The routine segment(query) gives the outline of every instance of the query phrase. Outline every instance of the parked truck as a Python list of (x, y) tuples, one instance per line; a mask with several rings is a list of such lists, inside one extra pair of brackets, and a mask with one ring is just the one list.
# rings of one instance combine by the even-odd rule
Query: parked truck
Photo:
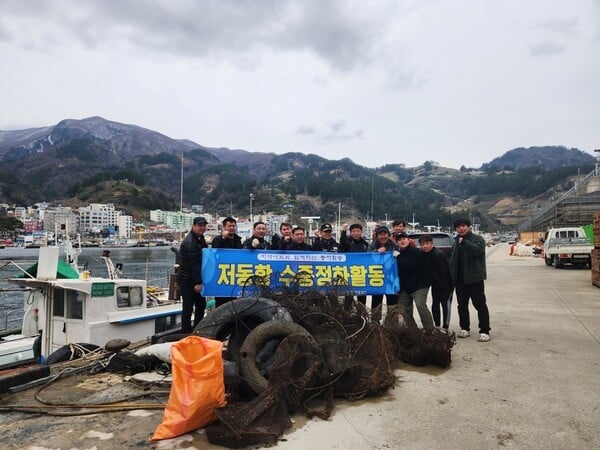
[(544, 243), (544, 256), (546, 265), (550, 266), (554, 265), (555, 268), (562, 268), (566, 264), (570, 264), (582, 267), (591, 267), (591, 254), (593, 246), (582, 227), (565, 227), (563, 228), (554, 228), (550, 229), (546, 236)]

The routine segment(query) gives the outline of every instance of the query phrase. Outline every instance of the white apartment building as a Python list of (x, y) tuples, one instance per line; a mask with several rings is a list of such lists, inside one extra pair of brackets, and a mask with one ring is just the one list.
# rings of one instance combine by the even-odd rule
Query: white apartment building
[(79, 207), (80, 231), (82, 233), (99, 233), (104, 227), (115, 227), (119, 226), (119, 217), (122, 212), (115, 210), (114, 205), (110, 203), (106, 204), (92, 203), (85, 207)]
[(132, 216), (126, 215), (120, 215), (118, 218), (118, 237), (121, 238), (127, 239), (131, 238), (131, 233), (133, 225)]
[(191, 212), (181, 212), (157, 210), (150, 210), (150, 220), (158, 223), (162, 223), (175, 230), (184, 231), (191, 229), (194, 217), (201, 215), (206, 218), (207, 222), (210, 223), (214, 222), (214, 217), (210, 214), (202, 214)]

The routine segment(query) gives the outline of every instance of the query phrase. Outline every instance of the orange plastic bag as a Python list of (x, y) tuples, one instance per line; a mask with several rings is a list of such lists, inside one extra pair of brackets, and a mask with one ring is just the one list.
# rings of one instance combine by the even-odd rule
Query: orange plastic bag
[(195, 336), (189, 336), (172, 345), (171, 350), (172, 374), (172, 383), (169, 398), (164, 413), (162, 422), (156, 430), (151, 440), (156, 440), (172, 438), (207, 425), (216, 419), (215, 409), (226, 405), (222, 353), (222, 342)]

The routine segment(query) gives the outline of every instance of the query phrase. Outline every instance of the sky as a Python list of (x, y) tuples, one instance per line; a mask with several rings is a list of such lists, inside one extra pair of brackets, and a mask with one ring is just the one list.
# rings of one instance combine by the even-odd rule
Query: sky
[(297, 0), (139, 0), (76, 0), (46, 1), (0, 0), (0, 130), (14, 130), (53, 125), (64, 119), (81, 119), (94, 116), (147, 128), (177, 139), (188, 139), (204, 146), (273, 153), (300, 152), (336, 160), (344, 157), (369, 168), (398, 163), (413, 167), (432, 160), (445, 167), (477, 167), (517, 147), (561, 145), (591, 153), (600, 148), (600, 0)]

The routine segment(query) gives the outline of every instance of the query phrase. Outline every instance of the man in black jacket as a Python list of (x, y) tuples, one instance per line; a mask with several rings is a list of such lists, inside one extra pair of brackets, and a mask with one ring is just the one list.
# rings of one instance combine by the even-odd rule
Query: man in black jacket
[(459, 319), (461, 329), (457, 337), (465, 338), (470, 336), (469, 300), (471, 300), (478, 314), (480, 335), (478, 341), (487, 343), (490, 339), (490, 319), (485, 292), (484, 283), (487, 274), (485, 257), (486, 247), (484, 238), (472, 232), (470, 219), (462, 218), (454, 221), (454, 226), (457, 233), (452, 249), (450, 259), (450, 272), (455, 284), (457, 299)]
[[(242, 238), (236, 234), (236, 227), (237, 221), (232, 217), (226, 217), (222, 222), (222, 231), (221, 235), (214, 238), (211, 245), (213, 248), (234, 249), (242, 249)], [(218, 307), (229, 301), (234, 299), (236, 297), (215, 297), (215, 307)]]
[[(348, 223), (344, 223), (342, 229), (340, 240), (340, 252), (367, 252), (369, 244), (362, 236), (363, 229), (361, 224), (355, 223), (349, 226), (350, 236), (347, 236)], [(364, 305), (366, 305), (366, 295), (358, 295), (357, 300)], [(353, 296), (346, 296), (346, 305), (353, 300)]]
[(362, 225), (355, 223), (349, 226), (350, 236), (347, 235), (348, 225), (346, 222), (342, 227), (342, 230), (340, 238), (340, 251), (345, 252), (367, 252), (369, 244), (362, 236), (363, 229)]
[(449, 326), (451, 314), (451, 307), (453, 292), (453, 285), (449, 269), (448, 261), (444, 253), (433, 245), (433, 236), (426, 234), (419, 237), (420, 250), (425, 254), (425, 261), (426, 271), (431, 285), (432, 301), (432, 315), (436, 327), (440, 327), (440, 307), (442, 311), (442, 327), (447, 330)]
[[(389, 229), (385, 226), (379, 226), (375, 231), (374, 236), (376, 236), (369, 246), (368, 251), (383, 253), (388, 252), (393, 252), (398, 250), (398, 245), (392, 241)], [(383, 294), (371, 295), (371, 307), (372, 313), (371, 320), (374, 322), (378, 322), (381, 318), (381, 309), (376, 308), (381, 305), (383, 301)], [(386, 306), (393, 306), (398, 304), (398, 294), (386, 294)]]
[(232, 217), (226, 217), (222, 222), (222, 231), (221, 235), (215, 237), (211, 243), (212, 248), (217, 248), (242, 249), (242, 238), (236, 234), (236, 227), (237, 221)]
[(298, 226), (292, 230), (292, 241), (281, 241), (280, 250), (297, 251), (311, 251), (312, 249), (310, 245), (305, 242), (305, 228)]
[[(179, 251), (180, 265), (178, 275), (178, 282), (182, 298), (182, 313), (181, 320), (183, 333), (191, 333), (199, 321), (203, 318), (206, 305), (206, 299), (201, 295), (202, 283), (201, 273), (202, 259), (202, 249), (208, 247), (204, 235), (207, 225), (207, 221), (204, 217), (200, 216), (194, 218), (192, 228), (181, 243)], [(192, 312), (194, 316), (193, 326), (192, 324)]]
[(276, 234), (272, 236), (271, 243), (271, 250), (280, 250), (291, 242), (292, 238), (292, 227), (291, 223), (285, 222), (281, 223), (279, 229), (281, 234)]
[(270, 249), (270, 243), (264, 239), (267, 232), (267, 228), (265, 223), (261, 221), (254, 223), (253, 228), (253, 232), (252, 236), (245, 240), (241, 246), (245, 249), (253, 249), (266, 250)]
[(412, 315), (413, 303), (416, 305), (423, 328), (433, 328), (434, 326), (431, 313), (427, 307), (427, 297), (429, 289), (429, 280), (426, 272), (425, 261), (423, 252), (411, 246), (409, 238), (406, 233), (399, 233), (398, 237), (399, 253), (397, 259), (400, 282), (399, 304), (403, 305), (409, 315)]
[(328, 223), (324, 223), (320, 228), (320, 233), (314, 242), (312, 248), (314, 251), (335, 252), (339, 252), (339, 245), (332, 236), (332, 226)]

